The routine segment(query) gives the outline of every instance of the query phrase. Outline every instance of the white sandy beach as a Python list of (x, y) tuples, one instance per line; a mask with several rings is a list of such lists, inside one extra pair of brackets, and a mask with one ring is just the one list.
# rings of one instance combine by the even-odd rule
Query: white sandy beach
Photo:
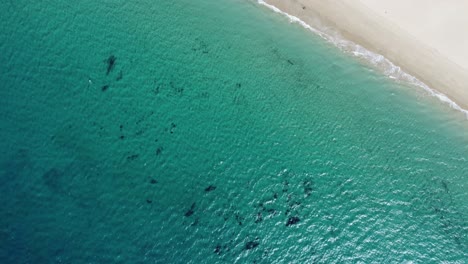
[(374, 0), (265, 0), (265, 2), (278, 8), (283, 11), (299, 18), (308, 24), (318, 28), (330, 27), (344, 38), (360, 45), (373, 52), (383, 55), (406, 72), (414, 76), (431, 88), (444, 94), (464, 109), (468, 109), (468, 47), (468, 5), (468, 1), (454, 0), (396, 0), (390, 1)]

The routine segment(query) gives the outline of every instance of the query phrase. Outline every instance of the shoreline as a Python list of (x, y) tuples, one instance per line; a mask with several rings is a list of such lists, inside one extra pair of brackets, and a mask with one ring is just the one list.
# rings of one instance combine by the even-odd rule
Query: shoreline
[[(419, 39), (405, 31), (387, 19), (382, 17), (361, 2), (353, 1), (353, 5), (341, 0), (334, 1), (308, 0), (258, 0), (259, 3), (277, 12), (289, 17), (290, 21), (298, 23), (336, 46), (343, 51), (368, 62), (373, 66), (382, 70), (384, 74), (393, 79), (397, 79), (423, 88), (431, 95), (448, 104), (454, 109), (460, 111), (468, 118), (468, 71), (460, 65), (455, 63), (433, 47), (426, 45)], [(468, 67), (468, 60), (465, 65)]]

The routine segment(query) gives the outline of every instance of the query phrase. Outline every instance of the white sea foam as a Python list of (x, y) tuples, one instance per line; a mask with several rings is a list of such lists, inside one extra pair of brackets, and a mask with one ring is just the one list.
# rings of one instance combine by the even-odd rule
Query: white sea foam
[(358, 44), (343, 38), (336, 32), (334, 32), (324, 27), (319, 29), (311, 26), (297, 17), (289, 14), (281, 10), (275, 6), (269, 4), (262, 0), (257, 0), (258, 3), (276, 12), (285, 16), (293, 23), (298, 23), (303, 27), (311, 31), (325, 40), (337, 47), (341, 50), (367, 62), (373, 66), (383, 71), (384, 74), (390, 78), (422, 88), (429, 94), (437, 98), (441, 101), (449, 105), (450, 107), (463, 113), (468, 120), (468, 110), (464, 109), (445, 95), (431, 88), (420, 80), (404, 71), (385, 57), (383, 55), (375, 53), (365, 48)]

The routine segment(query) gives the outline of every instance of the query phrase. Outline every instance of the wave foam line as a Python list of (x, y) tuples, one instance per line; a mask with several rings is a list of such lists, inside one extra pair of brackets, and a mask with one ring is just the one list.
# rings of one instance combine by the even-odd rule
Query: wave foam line
[(291, 23), (297, 23), (337, 47), (342, 51), (369, 62), (373, 66), (383, 70), (383, 72), (387, 77), (408, 83), (417, 86), (421, 88), (444, 103), (448, 104), (452, 108), (463, 113), (468, 120), (468, 110), (464, 109), (445, 95), (431, 88), (420, 80), (404, 71), (385, 57), (383, 55), (375, 53), (354, 42), (345, 39), (339, 36), (333, 36), (311, 26), (302, 20), (281, 10), (275, 6), (269, 4), (262, 0), (257, 0), (258, 3), (274, 11), (275, 12), (285, 16), (289, 19)]

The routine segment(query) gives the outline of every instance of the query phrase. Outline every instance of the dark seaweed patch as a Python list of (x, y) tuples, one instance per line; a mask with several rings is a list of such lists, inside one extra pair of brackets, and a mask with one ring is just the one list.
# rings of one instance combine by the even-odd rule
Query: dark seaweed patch
[(179, 86), (176, 86), (172, 81), (169, 83), (171, 88), (172, 88), (174, 92), (180, 96), (182, 96), (184, 91), (184, 88)]
[(263, 217), (261, 212), (259, 212), (258, 214), (257, 212), (257, 216), (255, 222), (255, 223), (259, 223), (263, 221)]
[(187, 213), (183, 214), (186, 216), (184, 217), (189, 217), (194, 214), (194, 210), (196, 205), (194, 201), (194, 204), (193, 202), (189, 210), (185, 212)]
[(250, 241), (246, 243), (245, 246), (245, 250), (250, 250), (255, 248), (259, 246), (260, 243), (256, 241)]
[(218, 244), (215, 248), (214, 253), (218, 254), (219, 256), (221, 253), (222, 247), (220, 247), (222, 246)]
[(294, 217), (289, 217), (287, 222), (286, 225), (287, 226), (295, 225), (296, 224), (300, 222), (300, 218), (296, 216), (292, 216)]
[(205, 192), (210, 192), (216, 189), (216, 186), (210, 185), (209, 186), (205, 188)]
[(127, 160), (132, 161), (138, 158), (139, 156), (139, 154), (135, 154), (127, 156)]
[(156, 150), (156, 155), (158, 155), (158, 156), (162, 153), (163, 149), (163, 147), (158, 147)]
[(244, 223), (242, 221), (244, 220), (242, 216), (240, 216), (237, 212), (235, 215), (235, 218), (239, 225), (241, 225)]
[(107, 74), (108, 76), (110, 72), (114, 69), (116, 61), (117, 58), (113, 55), (112, 55), (106, 60), (107, 66), (106, 76)]
[(206, 43), (204, 41), (197, 38), (195, 39), (196, 43), (194, 47), (193, 46), (192, 51), (196, 52), (200, 51), (204, 54), (206, 54), (210, 51), (208, 51), (208, 47)]
[(209, 93), (207, 92), (202, 92), (201, 94), (200, 92), (200, 97), (205, 99), (208, 98), (209, 98)]
[(161, 84), (155, 79), (154, 82), (154, 86), (153, 93), (156, 95), (158, 95), (163, 85)]
[(446, 182), (445, 181), (441, 181), (442, 186), (447, 193), (449, 192), (448, 186)]
[(169, 130), (171, 134), (173, 134), (175, 129), (177, 126), (175, 123), (171, 123), (170, 130)]
[(288, 181), (284, 181), (283, 183), (283, 187), (282, 192), (284, 193), (288, 192), (289, 181), (288, 183)]

